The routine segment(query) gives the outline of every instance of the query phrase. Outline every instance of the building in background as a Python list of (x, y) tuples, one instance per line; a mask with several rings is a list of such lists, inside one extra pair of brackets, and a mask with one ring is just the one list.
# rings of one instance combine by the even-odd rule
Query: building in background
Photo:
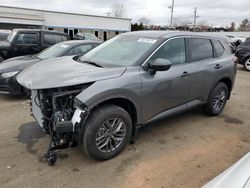
[(119, 18), (103, 16), (90, 15), (71, 13), (51, 11), (33, 9), (14, 7), (4, 6), (0, 6), (0, 29), (28, 28), (31, 29), (41, 29), (54, 30), (70, 34), (69, 35), (72, 39), (75, 33), (82, 32), (87, 32), (95, 34), (99, 39), (106, 40), (120, 33), (127, 32), (131, 31), (131, 19), (123, 18)]

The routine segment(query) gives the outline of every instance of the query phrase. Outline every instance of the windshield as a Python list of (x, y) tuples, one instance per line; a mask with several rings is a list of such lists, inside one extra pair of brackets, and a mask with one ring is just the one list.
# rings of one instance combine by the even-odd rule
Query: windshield
[(130, 66), (134, 65), (136, 61), (152, 47), (156, 41), (155, 39), (152, 39), (134, 36), (120, 35), (113, 38), (98, 46), (89, 52), (82, 56), (80, 60), (82, 61), (93, 62), (100, 65), (104, 67), (107, 66)]
[(17, 32), (15, 31), (13, 31), (8, 35), (7, 40), (8, 42), (12, 42)]
[(36, 57), (38, 57), (40, 59), (45, 59), (59, 57), (59, 56), (70, 48), (70, 46), (66, 44), (59, 43), (59, 44), (54, 45), (46, 49), (39, 53)]

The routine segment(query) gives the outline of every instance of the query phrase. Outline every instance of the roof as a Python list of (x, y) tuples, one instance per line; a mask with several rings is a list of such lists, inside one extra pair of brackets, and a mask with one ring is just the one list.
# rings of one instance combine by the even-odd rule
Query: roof
[(222, 36), (211, 32), (211, 34), (203, 33), (192, 32), (170, 31), (153, 31), (150, 30), (146, 31), (139, 31), (131, 32), (123, 34), (124, 35), (129, 35), (143, 37), (155, 38), (156, 39), (167, 38), (181, 36), (193, 36), (200, 37), (217, 38), (223, 38)]
[(0, 13), (0, 17), (5, 18), (23, 19), (30, 20), (44, 21), (44, 18), (39, 15), (31, 14), (18, 13), (14, 12), (7, 12), (1, 11)]
[(65, 33), (53, 30), (49, 30), (37, 29), (14, 29), (11, 31), (18, 31), (16, 32), (21, 31), (29, 31), (33, 32), (31, 31), (35, 32), (34, 31), (38, 32), (43, 31), (47, 33), (54, 33), (58, 34), (67, 35), (69, 34)]
[(1, 4), (0, 8), (12, 8), (26, 10), (34, 11), (45, 12), (55, 13), (64, 14), (76, 15), (83, 16), (88, 16), (95, 17), (106, 18), (113, 19), (128, 20), (133, 20), (130, 18), (120, 18), (116, 17), (104, 16), (94, 15), (88, 14), (72, 13), (68, 12), (56, 11), (46, 10), (38, 9), (34, 9), (21, 7), (7, 6), (2, 6)]
[(102, 43), (102, 41), (92, 40), (71, 40), (67, 41), (61, 42), (61, 44), (66, 44), (73, 45), (76, 44), (74, 45), (83, 44), (93, 43), (98, 44)]

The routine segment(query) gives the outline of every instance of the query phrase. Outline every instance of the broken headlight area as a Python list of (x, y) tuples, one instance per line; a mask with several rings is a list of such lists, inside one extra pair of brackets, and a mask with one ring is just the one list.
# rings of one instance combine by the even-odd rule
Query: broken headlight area
[(75, 97), (83, 90), (90, 85), (81, 85), (79, 86), (75, 86), (60, 88), (46, 89), (36, 90), (32, 90), (31, 94), (31, 98), (32, 114), (39, 124), (42, 127), (46, 134), (49, 134), (51, 138), (51, 142), (47, 153), (47, 157), (53, 150), (66, 148), (70, 146), (74, 146), (77, 142), (77, 133), (80, 127), (81, 118), (84, 118), (86, 111), (82, 110), (81, 109), (79, 114), (79, 108), (87, 109), (88, 108)]

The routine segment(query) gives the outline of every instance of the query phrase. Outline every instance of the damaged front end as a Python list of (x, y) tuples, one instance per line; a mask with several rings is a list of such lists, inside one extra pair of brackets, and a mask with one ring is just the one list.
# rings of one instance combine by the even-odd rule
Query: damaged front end
[(67, 87), (47, 89), (33, 90), (31, 92), (31, 110), (32, 114), (42, 128), (46, 134), (50, 135), (51, 141), (47, 153), (47, 160), (50, 165), (54, 164), (56, 160), (55, 150), (75, 146), (78, 142), (78, 133), (81, 127), (81, 121), (85, 119), (85, 117), (89, 109), (76, 98), (78, 94), (89, 86), (89, 84), (85, 84), (83, 85), (73, 86)]

